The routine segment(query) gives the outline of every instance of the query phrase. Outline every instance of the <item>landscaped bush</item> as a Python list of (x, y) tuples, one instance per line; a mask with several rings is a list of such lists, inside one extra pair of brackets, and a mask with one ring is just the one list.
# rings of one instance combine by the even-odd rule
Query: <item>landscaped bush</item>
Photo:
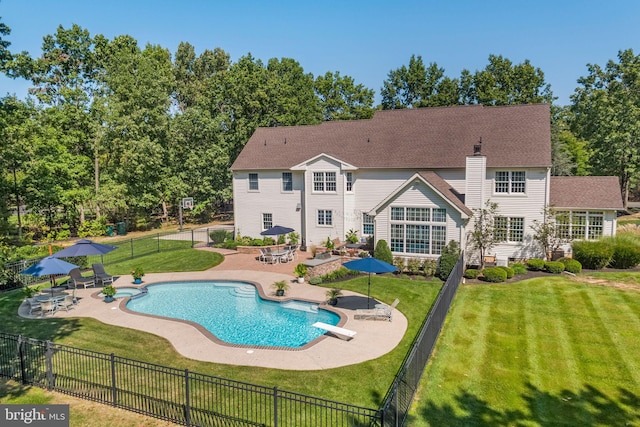
[(318, 285), (322, 283), (322, 278), (318, 276), (314, 276), (309, 279), (309, 283), (312, 285)]
[(580, 262), (583, 268), (598, 270), (603, 268), (611, 262), (614, 252), (614, 248), (612, 244), (603, 240), (598, 241), (577, 241), (572, 243), (573, 258)]
[(497, 268), (500, 268), (504, 270), (507, 274), (507, 279), (514, 277), (515, 273), (513, 269), (510, 267), (504, 266), (500, 266)]
[(617, 237), (613, 240), (614, 250), (612, 259), (609, 265), (610, 267), (620, 269), (627, 269), (636, 267), (640, 262), (640, 246), (634, 240), (621, 237)]
[(218, 245), (223, 243), (227, 240), (229, 240), (232, 238), (232, 234), (230, 231), (224, 230), (214, 230), (209, 233), (209, 236), (211, 241), (213, 245)]
[(419, 274), (421, 270), (422, 266), (422, 261), (418, 258), (412, 258), (408, 260), (407, 265), (407, 269), (409, 273), (414, 274)]
[(513, 263), (509, 266), (513, 269), (514, 273), (514, 274), (519, 275), (526, 274), (527, 272), (527, 267), (522, 263), (518, 263)]
[(405, 264), (405, 259), (402, 257), (394, 257), (393, 261), (393, 265), (397, 268), (399, 273), (402, 273), (405, 269), (406, 265)]
[(464, 277), (468, 279), (476, 279), (480, 274), (480, 270), (472, 268), (468, 268), (470, 269), (466, 269), (464, 273)]
[(422, 267), (424, 275), (429, 277), (434, 276), (436, 271), (437, 265), (437, 261), (433, 259), (425, 259), (423, 263)]
[(528, 270), (535, 271), (540, 271), (544, 270), (545, 265), (545, 261), (541, 259), (531, 259), (527, 261), (526, 265)]
[(99, 219), (87, 220), (79, 226), (77, 231), (78, 237), (88, 237), (101, 236), (106, 235), (106, 217), (102, 217)]
[(558, 274), (562, 273), (565, 269), (565, 267), (564, 263), (557, 261), (548, 261), (546, 262), (545, 263), (545, 271), (546, 271), (553, 274)]
[(460, 255), (460, 251), (459, 244), (455, 241), (451, 240), (443, 249), (437, 265), (436, 272), (436, 276), (442, 280), (446, 281), (454, 267)]
[(394, 263), (393, 262), (393, 256), (391, 251), (387, 243), (383, 238), (377, 242), (376, 247), (374, 253), (374, 257), (379, 260), (384, 261), (390, 264)]
[(564, 265), (565, 271), (575, 274), (579, 274), (582, 270), (582, 266), (580, 262), (574, 259), (566, 257), (564, 257), (559, 259), (556, 261), (562, 262)]
[(342, 279), (346, 277), (359, 275), (359, 271), (350, 270), (345, 267), (342, 267), (332, 272), (319, 277), (322, 283), (334, 281)]
[(507, 272), (499, 267), (489, 267), (481, 271), (485, 281), (495, 283), (503, 282), (507, 280)]

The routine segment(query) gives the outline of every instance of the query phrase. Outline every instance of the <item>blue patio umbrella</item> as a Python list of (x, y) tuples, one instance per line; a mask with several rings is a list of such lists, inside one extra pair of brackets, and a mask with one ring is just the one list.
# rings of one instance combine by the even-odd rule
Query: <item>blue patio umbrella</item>
[(371, 257), (366, 258), (362, 258), (344, 263), (343, 266), (351, 270), (365, 272), (369, 273), (368, 284), (367, 305), (368, 309), (370, 306), (370, 281), (371, 273), (379, 274), (398, 271), (396, 267), (384, 261)]
[[(292, 228), (276, 225), (260, 233), (261, 235), (266, 236), (274, 236), (285, 235), (294, 231), (294, 229)], [(276, 238), (276, 243), (277, 241), (277, 236)], [(279, 245), (278, 248), (279, 250)]]
[[(73, 269), (78, 267), (78, 266), (54, 257), (50, 256), (45, 258), (36, 263), (19, 273), (39, 277), (49, 275), (49, 276), (58, 275), (66, 275)], [(55, 280), (54, 278), (51, 290), (53, 294), (53, 285), (55, 285)]]
[(93, 255), (103, 255), (116, 249), (119, 247), (97, 243), (87, 239), (83, 239), (78, 241), (73, 245), (53, 254), (53, 257), (58, 258)]

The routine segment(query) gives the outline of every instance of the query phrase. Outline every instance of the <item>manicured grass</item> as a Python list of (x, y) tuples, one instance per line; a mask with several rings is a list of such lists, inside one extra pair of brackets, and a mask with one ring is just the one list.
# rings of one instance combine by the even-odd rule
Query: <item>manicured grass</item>
[[(95, 320), (86, 318), (32, 320), (19, 318), (16, 311), (22, 299), (18, 291), (0, 294), (0, 321), (4, 325), (2, 331), (43, 339), (50, 339), (63, 344), (106, 353), (115, 353), (120, 356), (193, 371), (297, 392), (372, 408), (378, 407), (394, 378), (417, 332), (442, 285), (440, 281), (420, 281), (401, 279), (390, 276), (373, 276), (371, 280), (371, 296), (389, 304), (397, 297), (401, 301), (397, 307), (408, 319), (408, 329), (398, 347), (378, 359), (347, 367), (315, 371), (292, 371), (284, 369), (271, 369), (207, 363), (184, 358), (175, 351), (169, 342), (156, 336), (135, 330), (106, 325)], [(146, 272), (163, 271), (173, 271), (196, 270), (193, 266), (189, 268), (169, 267), (165, 264), (173, 262), (175, 257), (177, 264), (194, 263), (190, 258), (206, 252), (187, 250), (179, 257), (180, 251), (172, 251), (169, 258), (154, 261), (154, 257), (162, 257), (163, 253), (155, 255), (143, 262), (145, 257), (110, 266), (107, 270), (113, 274), (127, 274), (133, 265), (143, 265)], [(367, 276), (363, 275), (355, 279), (326, 285), (355, 291), (367, 295)]]
[(640, 425), (640, 292), (579, 283), (557, 276), (529, 280), (509, 285), (462, 285), (455, 300), (432, 359), (424, 375), (408, 426), (563, 425)]

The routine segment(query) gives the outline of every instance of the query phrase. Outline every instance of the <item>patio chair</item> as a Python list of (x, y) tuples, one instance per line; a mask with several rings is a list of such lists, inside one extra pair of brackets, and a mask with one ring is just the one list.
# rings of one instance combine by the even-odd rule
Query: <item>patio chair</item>
[(33, 298), (27, 298), (26, 300), (29, 306), (29, 313), (30, 315), (34, 313), (34, 312), (41, 311), (42, 309), (41, 304)]
[(395, 299), (392, 305), (379, 304), (373, 309), (357, 309), (354, 317), (355, 319), (374, 320), (386, 320), (391, 321), (392, 319), (393, 310), (397, 305), (399, 303), (399, 299)]
[(94, 272), (94, 276), (96, 281), (100, 282), (103, 286), (108, 283), (113, 283), (113, 276), (107, 273), (106, 272), (104, 268), (103, 264), (92, 264), (92, 268)]
[(272, 264), (276, 262), (276, 258), (271, 252), (270, 248), (262, 248), (261, 250), (260, 248), (261, 254), (259, 258), (259, 260), (264, 264), (268, 264), (266, 263)]
[(42, 311), (41, 317), (43, 317), (47, 314), (51, 314), (52, 315), (56, 312), (58, 308), (56, 303), (52, 300), (47, 300), (49, 301), (43, 301), (40, 303)]
[(92, 277), (83, 277), (79, 269), (80, 268), (74, 268), (68, 273), (73, 282), (75, 289), (79, 286), (83, 286), (85, 288), (92, 286), (95, 286), (95, 279)]
[(70, 308), (74, 308), (74, 296), (72, 295), (65, 295), (63, 299), (62, 300), (58, 302), (58, 309), (63, 308), (68, 312)]

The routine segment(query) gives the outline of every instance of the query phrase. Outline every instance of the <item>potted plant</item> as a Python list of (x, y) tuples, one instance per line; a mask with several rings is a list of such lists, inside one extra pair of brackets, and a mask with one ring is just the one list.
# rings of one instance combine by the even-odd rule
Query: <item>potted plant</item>
[(116, 288), (112, 285), (106, 285), (108, 286), (104, 286), (101, 293), (104, 295), (104, 301), (108, 303), (113, 301), (114, 300), (114, 296), (117, 292)]
[(337, 305), (338, 299), (342, 294), (341, 290), (336, 288), (331, 289), (327, 290), (326, 294), (327, 298), (327, 302), (328, 304), (333, 306)]
[(142, 283), (142, 278), (145, 274), (143, 269), (139, 266), (138, 266), (131, 270), (131, 274), (134, 280), (134, 284), (138, 284)]
[(275, 282), (272, 286), (276, 289), (276, 296), (284, 296), (285, 292), (285, 291), (289, 289), (289, 284), (285, 281), (283, 280)]
[(308, 271), (308, 270), (307, 266), (301, 263), (298, 263), (294, 269), (294, 273), (298, 278), (298, 283), (304, 283), (305, 276), (307, 275)]

